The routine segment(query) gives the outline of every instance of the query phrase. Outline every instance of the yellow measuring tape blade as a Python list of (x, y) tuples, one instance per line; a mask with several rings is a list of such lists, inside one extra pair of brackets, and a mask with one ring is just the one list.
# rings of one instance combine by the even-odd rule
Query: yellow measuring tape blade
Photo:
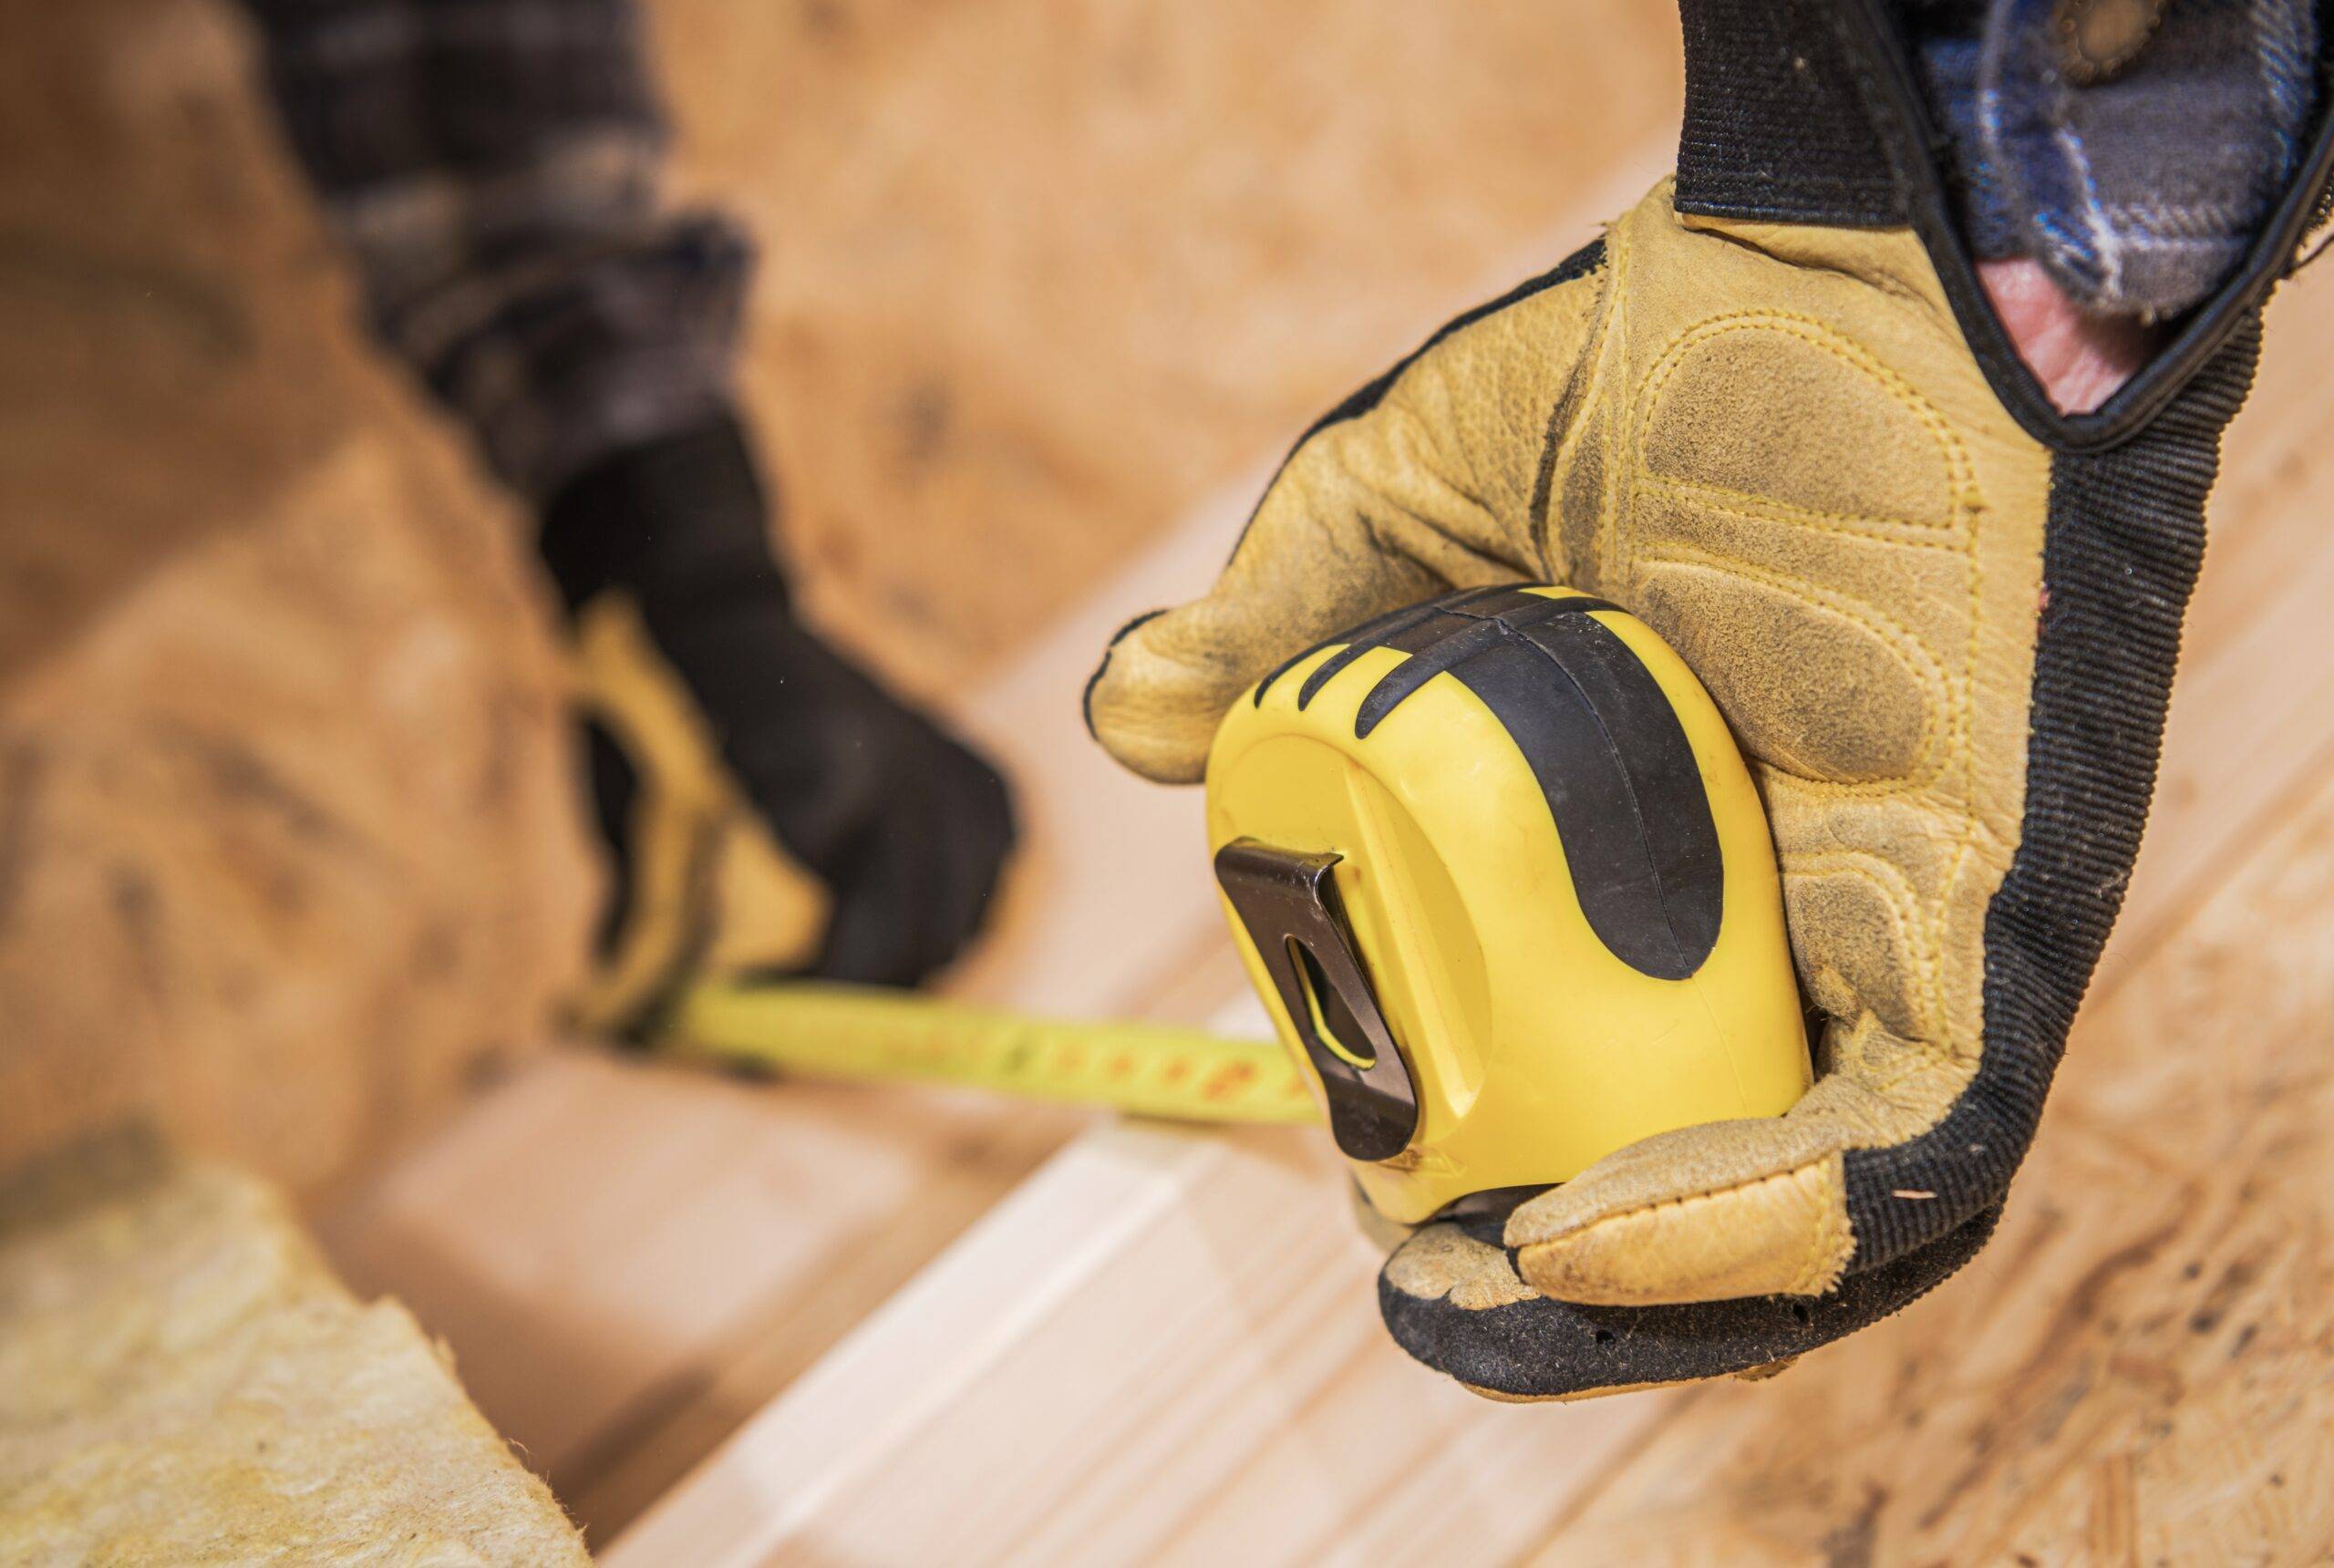
[(1310, 1123), (1319, 1119), (1314, 1101), (1280, 1044), (1229, 1039), (1200, 1031), (1145, 1023), (1056, 1021), (883, 990), (809, 982), (703, 985), (685, 996), (661, 1046), (669, 1054), (830, 1079), (862, 1081), (914, 1079), (975, 1087), (1032, 1098), (1110, 1107), (1141, 1116), (1224, 1123)]

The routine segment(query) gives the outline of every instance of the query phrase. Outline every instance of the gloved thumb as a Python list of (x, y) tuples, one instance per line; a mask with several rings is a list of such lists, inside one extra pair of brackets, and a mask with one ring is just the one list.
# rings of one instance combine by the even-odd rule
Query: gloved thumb
[[(1303, 597), (1228, 589), (1221, 583), (1215, 592), (1189, 604), (1141, 617), (1115, 636), (1086, 689), (1086, 717), (1090, 731), (1118, 762), (1162, 784), (1199, 782), (1212, 738), (1224, 713), (1241, 693), (1282, 662), (1350, 624), (1353, 613), (1342, 608), (1313, 614)], [(1434, 591), (1431, 583), (1406, 576), (1400, 583), (1374, 583), (1358, 613), (1364, 616), (1423, 597)], [(1354, 603), (1359, 585), (1348, 581), (1319, 599), (1342, 605)]]
[(1551, 418), (1585, 343), (1599, 289), (1600, 242), (1436, 333), (1421, 348), (1348, 398), (1306, 433), (1271, 485), (1215, 587), (1199, 601), (1134, 622), (1116, 638), (1086, 690), (1087, 722), (1101, 744), (1131, 770), (1160, 782), (1198, 782), (1221, 717), (1242, 691), (1287, 661), (1358, 624), (1453, 590), (1562, 577), (1535, 539), (1544, 444), (1554, 437)]
[(1286, 662), (1365, 621), (1451, 590), (1523, 580), (1534, 562), (1503, 557), (1461, 539), (1491, 531), (1450, 514), (1474, 510), (1406, 439), (1406, 430), (1382, 412), (1326, 425), (1303, 442), (1268, 490), (1223, 574), (1209, 593), (1190, 603), (1140, 618), (1118, 634), (1086, 689), (1086, 717), (1095, 738), (1123, 765), (1155, 782), (1197, 783), (1221, 718), (1240, 693)]

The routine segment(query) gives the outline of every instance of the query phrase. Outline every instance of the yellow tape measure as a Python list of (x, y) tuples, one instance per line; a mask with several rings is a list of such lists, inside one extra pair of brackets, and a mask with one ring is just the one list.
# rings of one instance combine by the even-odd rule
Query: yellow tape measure
[(1318, 1122), (1318, 1111), (1289, 1054), (1278, 1041), (1238, 1041), (1195, 1030), (1153, 1024), (1048, 1020), (883, 990), (817, 982), (702, 985), (684, 996), (660, 1047), (666, 1054), (828, 1079), (856, 1081), (917, 1079), (1111, 1108), (1134, 1115), (1217, 1123), (1292, 1124)]

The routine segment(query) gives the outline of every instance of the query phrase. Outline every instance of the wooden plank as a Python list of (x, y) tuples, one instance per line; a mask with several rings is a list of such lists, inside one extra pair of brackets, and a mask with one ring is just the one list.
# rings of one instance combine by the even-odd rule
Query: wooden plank
[[(588, 1529), (606, 1533), (637, 1513), (1085, 1123), (1078, 1113), (927, 1090), (743, 1086), (602, 1055), (548, 1059), (513, 1076), (325, 1218), (325, 1243), (357, 1286), (397, 1294), (456, 1349), (483, 1411), (527, 1451)], [(995, 938), (952, 987), (982, 999), (1038, 1001), (1055, 1014), (1192, 1016), (1174, 993), (1196, 971), (1223, 991), (1238, 984), (1207, 880), (1190, 874), (1203, 833), (1196, 794), (1150, 789), (1110, 766), (1085, 736), (1075, 695), (1109, 633), (1135, 611), (1203, 586), (1238, 516), (1227, 490), (969, 697), (963, 717), (1018, 780), (1032, 845), (1015, 871)]]
[[(1333, 1549), (1371, 1558), (1438, 1551), (1438, 1560), (1497, 1562), (1525, 1544), (1542, 1514), (1498, 1505), (1511, 1488), (1559, 1502), (1567, 1479), (1647, 1419), (1655, 1405), (1615, 1402), (1557, 1414), (1492, 1406), (1408, 1365), (1384, 1338), (1374, 1307), (1375, 1255), (1353, 1227), (1338, 1171), (1317, 1140), (1286, 1132), (1219, 1135), (1116, 1124), (1080, 1139), (855, 1334), (606, 1554), (609, 1564), (915, 1560), (940, 1548), (962, 1562), (1306, 1561)], [(1452, 1528), (1464, 1530), (1468, 1550), (1450, 1557)], [(1499, 1529), (1469, 1520), (1480, 1505)]]
[[(911, 1089), (878, 1093), (795, 1084), (783, 1091), (574, 1049), (530, 1068), (330, 1218), (325, 1239), (342, 1271), (360, 1291), (393, 1291), (453, 1347), (479, 1406), (550, 1477), (583, 1491), (628, 1430), (656, 1421), (699, 1393), (707, 1358), (745, 1324), (790, 1323), (790, 1353), (807, 1361), (1079, 1126), (1078, 1114), (1042, 1107), (1008, 1118), (977, 1097)], [(839, 1315), (830, 1302), (838, 1293), (856, 1305)]]
[[(324, 1242), (357, 1287), (397, 1294), (455, 1348), (482, 1410), (532, 1456), (587, 1529), (606, 1533), (630, 1520), (1085, 1123), (1079, 1113), (931, 1090), (746, 1086), (610, 1056), (578, 1054), (540, 1062), (507, 1080), (325, 1219)], [(1016, 869), (995, 938), (953, 987), (979, 998), (1037, 1001), (1060, 1015), (1178, 1012), (1175, 988), (1195, 970), (1224, 990), (1238, 984), (1236, 966), (1205, 960), (1227, 951), (1210, 885), (1191, 872), (1203, 832), (1195, 793), (1153, 789), (1110, 766), (1085, 735), (1074, 696), (1110, 632), (1135, 611), (1203, 586), (1238, 516), (1229, 491), (1129, 566), (1094, 602), (1043, 635), (966, 701), (963, 718), (1016, 776), (1033, 844)]]
[[(1954, 1538), (1976, 1548), (2023, 1539), (2024, 1508), (2058, 1508), (2061, 1474), (2026, 1469), (2025, 1449), (1991, 1448), (1992, 1412), (2007, 1404), (2031, 1449), (2094, 1483), (2083, 1526), (2111, 1544), (2164, 1536), (2152, 1487), (2174, 1459), (2274, 1491), (2324, 1470), (2319, 1396), (2272, 1397), (2280, 1374), (2321, 1377), (2327, 1323), (2312, 1244), (2323, 1217), (2246, 1201), (2287, 1190), (2274, 1165), (2323, 1107), (2309, 1099), (2247, 1142), (2246, 1113), (2331, 1060), (2326, 973), (2334, 805), (2324, 792), (2334, 721), (2322, 614), (2334, 543), (2308, 492), (2334, 412), (2305, 371), (2334, 349), (2334, 323), (2308, 315), (2304, 294), (2282, 302), (2264, 379), (2267, 417), (2240, 428), (2164, 767), (2167, 796), (2109, 974), (2078, 1039), (2069, 1081), (2006, 1243), (1931, 1303), (1775, 1382), (1523, 1410), (1476, 1403), (1401, 1358), (1373, 1325), (1370, 1254), (1347, 1235), (1334, 1166), (1294, 1134), (1195, 1140), (1117, 1125), (1088, 1132), (614, 1543), (612, 1565), (893, 1559), (946, 1549), (954, 1560), (1104, 1562), (1220, 1555), (1277, 1563), (1421, 1548), (1457, 1561), (1506, 1561), (1536, 1538), (1554, 1561), (1868, 1559), (1877, 1531), (1936, 1532), (1963, 1515), (1994, 1522)], [(2164, 1410), (2126, 1401), (2056, 1439), (2029, 1378), (2080, 1404), (2083, 1377), (2162, 1392), (2207, 1370), (2166, 1357), (2184, 1331), (2228, 1361), (2207, 1429), (2126, 1465), (2114, 1442)], [(1868, 1491), (1829, 1480), (1876, 1432), (1937, 1481), (1907, 1527), (1881, 1459), (1863, 1463)], [(2119, 1034), (2159, 1043), (2197, 1037), (2137, 1079)], [(2192, 1156), (2168, 1160), (2213, 1075), (2224, 1082)], [(2247, 1335), (2209, 1303), (2234, 1294), (2278, 1322)], [(2134, 1260), (2171, 1259), (2184, 1317), (2164, 1297)], [(2114, 1332), (2145, 1323), (2142, 1358), (2115, 1362)], [(2308, 1543), (2300, 1503), (2258, 1516)], [(2238, 1172), (2216, 1186), (2198, 1174), (2215, 1150)], [(1694, 1489), (1713, 1473), (1730, 1483), (1711, 1503)], [(1790, 1440), (1795, 1422), (1824, 1434), (1823, 1444)], [(2255, 1262), (2266, 1224), (2286, 1239)], [(1916, 1440), (1932, 1418), (1957, 1438)], [(2323, 1202), (2329, 1171), (2303, 1163)]]

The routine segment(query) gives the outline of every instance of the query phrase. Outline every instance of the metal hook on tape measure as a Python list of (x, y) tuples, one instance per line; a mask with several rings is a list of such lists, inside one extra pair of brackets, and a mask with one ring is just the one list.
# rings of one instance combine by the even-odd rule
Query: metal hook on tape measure
[(1305, 854), (1243, 838), (1222, 847), (1213, 862), (1219, 882), (1245, 928), (1325, 1088), (1330, 1128), (1340, 1150), (1352, 1159), (1373, 1161), (1389, 1159), (1410, 1145), (1419, 1124), (1418, 1088), (1410, 1067), (1401, 1056), (1360, 958), (1331, 877), (1338, 854)]

